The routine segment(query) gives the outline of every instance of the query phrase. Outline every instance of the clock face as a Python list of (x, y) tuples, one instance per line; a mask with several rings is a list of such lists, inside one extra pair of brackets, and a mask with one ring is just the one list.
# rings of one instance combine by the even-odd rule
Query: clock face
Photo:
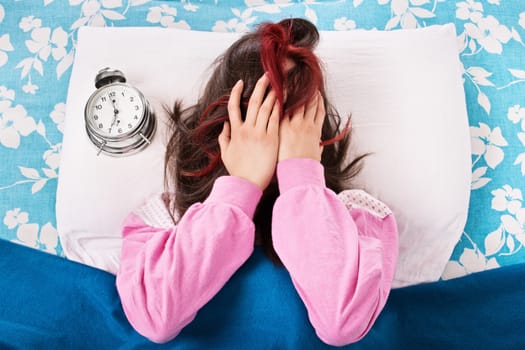
[(134, 88), (128, 85), (117, 83), (101, 87), (95, 92), (86, 105), (86, 120), (93, 131), (102, 136), (111, 138), (124, 136), (134, 131), (141, 121), (145, 113), (145, 105), (140, 93)]

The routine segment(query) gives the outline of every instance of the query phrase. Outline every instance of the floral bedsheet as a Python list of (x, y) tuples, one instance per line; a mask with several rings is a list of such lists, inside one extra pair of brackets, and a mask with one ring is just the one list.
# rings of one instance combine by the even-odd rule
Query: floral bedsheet
[(525, 262), (525, 208), (522, 203), (525, 186), (525, 6), (524, 0), (361, 0), (333, 1), (251, 0), (187, 0), (173, 1), (135, 0), (3, 0), (0, 4), (0, 161), (0, 238), (63, 256), (56, 229), (54, 208), (68, 83), (75, 52), (78, 28), (82, 26), (149, 26), (176, 27), (191, 30), (244, 32), (263, 20), (278, 20), (284, 17), (299, 16), (311, 19), (321, 30), (341, 30), (368, 29), (391, 30), (420, 27), (451, 22), (456, 25), (458, 50), (464, 68), (463, 75), (471, 129), (472, 155), (471, 203), (466, 227), (443, 275), (445, 279), (501, 266)]

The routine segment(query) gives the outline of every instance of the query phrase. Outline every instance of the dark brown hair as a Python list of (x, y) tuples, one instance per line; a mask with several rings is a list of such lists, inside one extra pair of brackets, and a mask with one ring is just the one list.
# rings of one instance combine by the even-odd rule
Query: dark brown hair
[[(166, 185), (175, 188), (174, 217), (181, 217), (192, 204), (204, 201), (210, 193), (216, 178), (228, 174), (221, 160), (218, 139), (224, 121), (228, 119), (227, 104), (231, 89), (239, 79), (243, 79), (244, 85), (241, 101), (241, 111), (244, 119), (248, 101), (258, 80), (264, 72), (268, 72), (271, 88), (275, 90), (278, 100), (283, 104), (282, 115), (289, 113), (309, 100), (318, 89), (322, 94), (327, 114), (322, 129), (322, 142), (324, 146), (321, 162), (324, 167), (326, 186), (337, 193), (348, 187), (349, 181), (359, 172), (361, 157), (357, 157), (350, 163), (345, 165), (350, 140), (347, 125), (341, 133), (341, 118), (327, 99), (319, 62), (313, 51), (319, 40), (319, 33), (314, 25), (305, 19), (285, 19), (277, 24), (267, 23), (260, 24), (256, 31), (244, 35), (227, 49), (225, 53), (216, 59), (213, 72), (202, 94), (195, 105), (182, 110), (181, 101), (176, 102), (171, 115), (173, 133), (168, 144), (165, 157), (165, 173)], [(256, 244), (261, 245), (269, 257), (280, 265), (280, 260), (273, 247), (271, 233), (272, 209), (279, 194), (278, 183), (272, 182), (265, 190), (255, 212)], [(286, 72), (284, 67), (286, 58), (295, 64)], [(286, 102), (283, 101), (283, 91), (287, 93)]]

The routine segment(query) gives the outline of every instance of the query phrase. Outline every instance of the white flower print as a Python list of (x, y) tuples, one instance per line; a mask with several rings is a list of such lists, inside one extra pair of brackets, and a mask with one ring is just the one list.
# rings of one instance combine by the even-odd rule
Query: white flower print
[(472, 154), (478, 156), (478, 158), (473, 165), (482, 157), (484, 158), (488, 166), (493, 169), (504, 160), (504, 153), (500, 147), (509, 145), (503, 136), (502, 136), (500, 127), (496, 127), (491, 131), (488, 125), (480, 122), (478, 127), (470, 127)]
[(39, 226), (38, 224), (23, 224), (18, 227), (17, 231), (17, 235), (18, 241), (14, 239), (14, 242), (33, 248), (38, 248), (37, 242), (38, 238), (38, 234)]
[(38, 223), (29, 223), (29, 216), (27, 212), (23, 212), (19, 207), (6, 212), (3, 222), (9, 230), (16, 229), (16, 239), (12, 239), (13, 242), (33, 248), (41, 249), (53, 254), (57, 254), (56, 249), (58, 245), (58, 232), (49, 222), (40, 228)]
[(481, 3), (473, 0), (466, 0), (468, 1), (460, 2), (456, 3), (456, 18), (463, 20), (469, 20), (476, 23), (482, 18), (483, 7)]
[(512, 214), (515, 214), (522, 206), (523, 197), (520, 189), (514, 188), (508, 185), (504, 185), (503, 187), (492, 191), (491, 193), (493, 197), (491, 205), (492, 205), (492, 209), (499, 211), (507, 211)]
[(38, 89), (38, 86), (31, 83), (31, 81), (28, 81), (22, 88), (25, 93), (29, 93), (34, 95)]
[(342, 31), (351, 30), (356, 28), (356, 24), (354, 20), (348, 19), (346, 18), (348, 17), (343, 17), (335, 19), (334, 24), (334, 29)]
[(495, 258), (487, 259), (479, 250), (475, 249), (465, 248), (458, 261), (449, 261), (442, 276), (442, 279), (447, 280), (453, 278), (461, 277), (469, 274), (482, 271), (500, 267), (500, 266)]
[[(523, 146), (525, 146), (525, 107), (521, 107), (520, 105), (513, 105), (515, 106), (509, 107), (507, 115), (508, 119), (512, 121), (515, 125), (521, 121), (521, 126), (522, 132), (517, 132), (517, 137), (520, 141)], [(521, 172), (525, 177), (525, 151), (524, 153), (519, 154), (516, 159), (513, 165), (521, 165)]]
[(24, 32), (28, 32), (36, 28), (42, 27), (41, 26), (42, 22), (40, 18), (36, 18), (33, 16), (29, 16), (27, 17), (23, 17), (20, 22), (19, 24), (20, 30), (21, 28)]
[(4, 65), (8, 62), (8, 56), (5, 51), (13, 51), (14, 49), (10, 42), (10, 39), (9, 34), (5, 34), (1, 36), (0, 37), (0, 67)]
[(212, 29), (212, 31), (217, 32), (246, 32), (248, 31), (248, 27), (237, 19), (233, 17), (233, 19), (228, 20), (228, 22), (222, 21), (217, 21), (216, 23)]
[(38, 55), (42, 60), (46, 61), (51, 53), (55, 60), (59, 60), (67, 54), (65, 47), (68, 41), (68, 34), (60, 27), (56, 28), (51, 34), (51, 28), (45, 27), (43, 28), (35, 28), (31, 33), (32, 40), (27, 40), (26, 45), (30, 52)]
[(42, 227), (40, 231), (40, 235), (39, 239), (42, 244), (46, 247), (45, 250), (51, 253), (56, 254), (56, 248), (58, 244), (58, 232), (49, 222)]
[[(524, 177), (525, 175), (525, 152), (518, 155), (513, 165), (521, 165), (521, 173)], [(523, 145), (525, 146), (525, 133), (519, 133), (518, 136)]]
[(481, 188), (489, 183), (492, 179), (487, 177), (484, 177), (486, 174), (488, 167), (482, 166), (472, 171), (471, 190), (475, 190)]
[[(60, 158), (61, 144), (59, 144), (54, 146), (49, 150), (48, 150), (43, 154), (43, 158), (46, 164), (53, 170), (57, 170), (59, 166)], [(56, 172), (50, 173), (52, 172), (47, 172), (46, 175), (50, 178), (52, 178), (57, 177)]]
[(515, 105), (511, 107), (509, 107), (507, 116), (509, 120), (510, 120), (515, 124), (520, 122), (521, 120), (521, 127), (524, 132), (525, 130), (525, 107), (521, 107), (520, 105)]
[(502, 215), (501, 219), (503, 226), (506, 231), (514, 236), (520, 243), (525, 245), (525, 208), (521, 208), (513, 215)]
[(6, 213), (3, 221), (5, 225), (6, 225), (8, 229), (12, 229), (21, 224), (25, 224), (29, 221), (29, 217), (27, 212), (21, 212), (21, 208), (16, 208), (12, 210), (8, 210)]
[(112, 9), (115, 8), (122, 7), (122, 0), (100, 0), (101, 3), (104, 8), (108, 8)]
[(184, 5), (184, 8), (186, 11), (195, 12), (197, 11), (199, 7), (190, 3), (188, 3)]
[(502, 43), (507, 43), (512, 37), (512, 33), (505, 25), (501, 25), (497, 19), (491, 15), (484, 18), (479, 19), (476, 24), (470, 23), (464, 24), (465, 30), (470, 37), (478, 41), (478, 42), (487, 52), (492, 53), (501, 54), (503, 49)]
[[(140, 6), (150, 2), (154, 0), (129, 0), (128, 4), (130, 5), (128, 6)], [(184, 3), (190, 0), (181, 0), (183, 4)]]
[[(94, 17), (98, 16), (102, 17), (100, 11), (102, 7), (102, 5), (96, 0), (89, 0), (83, 3), (82, 6), (82, 14), (87, 17)], [(97, 20), (93, 19), (94, 25), (99, 24), (99, 22), (101, 22), (105, 23), (103, 18), (101, 18)], [(113, 6), (114, 4), (110, 4), (109, 8), (112, 8), (122, 6), (122, 3), (118, 4), (116, 4), (118, 6)]]
[(525, 12), (521, 12), (523, 13), (520, 13), (520, 17), (519, 22), (520, 26), (525, 29)]
[[(10, 90), (8, 89), (4, 86), (0, 86), (0, 98), (4, 99), (13, 100), (14, 100), (15, 96), (15, 94), (14, 90)], [(1, 112), (4, 110), (0, 109), (0, 113)]]
[[(426, 19), (435, 17), (434, 12), (421, 7), (417, 7), (429, 2), (426, 0), (392, 0), (391, 5), (391, 10), (394, 16), (386, 23), (385, 30), (389, 30), (394, 28), (400, 24), (402, 28), (406, 29), (419, 27), (418, 19)], [(386, 4), (391, 0), (378, 0), (379, 4)]]
[(176, 8), (172, 8), (167, 5), (164, 4), (159, 7), (154, 7), (150, 8), (150, 10), (147, 16), (147, 18), (148, 22), (155, 23), (160, 23), (163, 21), (163, 17), (172, 17), (177, 16), (177, 10)]
[(155, 7), (150, 8), (150, 10), (147, 16), (147, 21), (151, 23), (158, 23), (164, 27), (174, 27), (189, 30), (190, 28), (186, 21), (182, 20), (183, 21), (175, 21), (175, 17), (177, 16), (177, 8), (172, 8), (167, 5), (163, 4), (163, 5)]
[(25, 108), (18, 104), (15, 108), (9, 107), (4, 109), (0, 115), (0, 143), (6, 147), (11, 148), (18, 148), (20, 141), (20, 136), (27, 136), (31, 133), (36, 130), (36, 124), (33, 118), (27, 115)]
[(64, 132), (63, 127), (64, 129), (65, 111), (66, 107), (65, 103), (59, 103), (55, 105), (54, 109), (50, 114), (51, 119), (55, 122), (58, 130), (63, 133)]
[(251, 16), (253, 9), (249, 8), (241, 13), (239, 9), (233, 8), (232, 11), (236, 16), (238, 18), (233, 18), (227, 21), (228, 22), (220, 20), (216, 22), (211, 31), (218, 32), (234, 32), (243, 33), (249, 31), (248, 25), (254, 22), (258, 18), (255, 16)]
[[(270, 14), (274, 14), (283, 13), (282, 9), (292, 5), (292, 0), (275, 0), (271, 1), (261, 0), (245, 0), (244, 2), (246, 6), (253, 9), (253, 11), (266, 13)], [(313, 1), (307, 0), (305, 5), (308, 9), (307, 4)]]
[(58, 242), (58, 234), (55, 228), (48, 223), (42, 227), (39, 234), (39, 225), (34, 223), (29, 224), (25, 224), (18, 227), (16, 235), (18, 239), (12, 240), (13, 242), (32, 248), (40, 249), (48, 252), (53, 254), (57, 254), (56, 249)]
[(490, 259), (486, 259), (486, 258), (481, 252), (477, 252), (473, 249), (465, 249), (459, 260), (459, 261), (467, 271), (467, 273), (479, 272), (493, 268), (499, 267), (499, 265), (494, 258)]
[(494, 86), (494, 84), (487, 79), (492, 76), (492, 73), (488, 71), (481, 67), (469, 67), (469, 68), (465, 70), (465, 73), (469, 75), (469, 76), (472, 80), (474, 84), (478, 85), (487, 86)]
[[(113, 10), (114, 9), (122, 6), (122, 0), (103, 0), (99, 1), (95, 0), (70, 0), (70, 5), (75, 6), (82, 3), (81, 12), (82, 16), (72, 24), (70, 29), (76, 29), (85, 25), (101, 27), (106, 26), (106, 19), (113, 20), (122, 20), (127, 18), (123, 14)], [(128, 2), (128, 6), (134, 6), (141, 5), (136, 1)], [(149, 0), (142, 0), (146, 2)], [(124, 13), (128, 10), (126, 9)]]
[[(23, 184), (32, 183), (31, 192), (33, 194), (41, 190), (47, 183), (51, 179), (57, 178), (59, 176), (55, 170), (48, 168), (42, 168), (44, 176), (42, 177), (37, 169), (18, 166), (21, 174), (25, 179), (16, 182), (6, 186), (0, 187), (0, 190), (11, 188)], [(53, 167), (55, 163), (58, 167), (58, 160), (50, 160), (49, 164), (45, 158), (47, 164)], [(60, 150), (62, 144), (51, 146), (53, 152), (55, 148)]]
[(509, 107), (507, 116), (513, 123), (517, 123), (521, 120), (525, 119), (525, 108), (521, 108), (520, 105), (514, 105), (511, 107)]
[(489, 4), (500, 5), (500, 0), (488, 0), (488, 2)]
[(4, 8), (2, 4), (0, 4), (0, 23), (2, 22), (5, 16), (5, 12)]
[[(11, 101), (6, 99), (4, 100), (0, 100), (0, 118), (2, 118), (2, 114), (9, 109), (11, 105)], [(1, 122), (2, 119), (0, 119), (0, 126), (2, 125)]]

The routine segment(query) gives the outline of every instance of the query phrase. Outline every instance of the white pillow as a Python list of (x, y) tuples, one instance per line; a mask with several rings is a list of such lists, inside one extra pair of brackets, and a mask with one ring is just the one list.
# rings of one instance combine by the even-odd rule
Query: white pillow
[[(372, 152), (357, 180), (359, 186), (390, 206), (396, 216), (400, 233), (400, 255), (394, 285), (401, 286), (439, 279), (466, 222), (470, 189), (470, 141), (464, 94), (454, 26), (450, 24), (413, 30), (379, 31), (321, 32), (321, 41), (316, 53), (324, 60), (329, 96), (342, 116), (352, 114), (353, 136), (353, 150), (357, 152)], [(114, 273), (118, 270), (121, 241), (120, 226), (125, 216), (151, 194), (163, 191), (163, 158), (167, 137), (163, 104), (172, 105), (175, 99), (182, 98), (187, 106), (195, 101), (209, 74), (209, 64), (240, 36), (232, 33), (216, 33), (157, 28), (106, 28), (82, 27), (79, 31), (76, 55), (70, 81), (56, 205), (57, 225), (63, 248), (68, 258)], [(130, 83), (142, 90), (153, 105), (160, 120), (159, 129), (152, 145), (136, 155), (123, 158), (97, 156), (85, 133), (82, 108), (94, 89), (93, 80), (98, 70), (107, 66), (123, 70)]]

